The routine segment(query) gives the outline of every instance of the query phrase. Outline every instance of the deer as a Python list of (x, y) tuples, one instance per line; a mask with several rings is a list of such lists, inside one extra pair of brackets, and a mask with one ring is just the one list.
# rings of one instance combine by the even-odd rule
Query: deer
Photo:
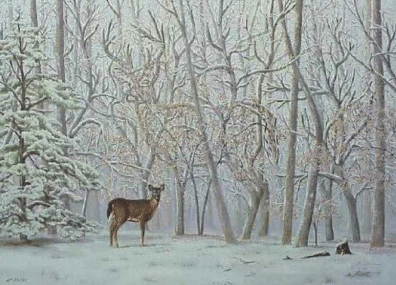
[(113, 240), (115, 243), (115, 247), (119, 248), (117, 232), (119, 228), (127, 221), (140, 223), (140, 231), (141, 229), (140, 242), (141, 246), (144, 246), (145, 225), (153, 216), (160, 202), (161, 192), (165, 190), (165, 185), (163, 184), (159, 187), (153, 187), (152, 185), (148, 185), (148, 189), (152, 192), (152, 197), (149, 199), (132, 200), (121, 198), (116, 198), (112, 200), (108, 203), (107, 216), (109, 221), (110, 241), (110, 247), (113, 247)]

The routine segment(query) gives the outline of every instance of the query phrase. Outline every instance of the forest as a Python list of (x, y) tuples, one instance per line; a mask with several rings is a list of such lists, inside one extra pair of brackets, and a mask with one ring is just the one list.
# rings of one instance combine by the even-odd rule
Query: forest
[(395, 3), (391, 0), (217, 0), (100, 0), (0, 0), (1, 25), (0, 30), (0, 235), (25, 240), (39, 233), (46, 232), (73, 239), (108, 228), (105, 209), (112, 198), (149, 199), (148, 185), (166, 185), (156, 214), (149, 224), (151, 230), (160, 229), (177, 236), (214, 233), (222, 236), (226, 243), (278, 235), (280, 244), (304, 247), (315, 242), (347, 239), (353, 242), (369, 241), (372, 247), (382, 247), (396, 235), (395, 226), (396, 197), (394, 191), (396, 180), (396, 40)]

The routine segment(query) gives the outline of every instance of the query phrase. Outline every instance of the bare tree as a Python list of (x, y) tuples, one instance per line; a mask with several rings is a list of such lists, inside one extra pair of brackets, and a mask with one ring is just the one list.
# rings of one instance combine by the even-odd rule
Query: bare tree
[[(296, 61), (292, 66), (293, 77), (292, 78), (292, 87), (290, 97), (289, 129), (288, 148), (285, 191), (283, 218), (283, 227), (282, 244), (290, 244), (292, 239), (293, 202), (294, 190), (294, 181), (296, 158), (296, 152), (295, 148), (297, 129), (298, 105), (299, 84), (300, 76)], [(282, 25), (283, 25), (285, 41), (287, 48), (287, 52), (291, 61), (295, 61), (299, 57), (301, 48), (302, 29), (303, 11), (303, 0), (297, 0), (295, 5), (296, 17), (294, 37), (294, 46), (293, 46), (287, 30), (285, 19), (283, 17)], [(278, 0), (279, 9), (282, 14), (286, 14), (289, 8), (287, 5), (285, 8), (282, 0)]]
[[(193, 62), (191, 45), (195, 38), (195, 33), (192, 34), (192, 38), (188, 36), (187, 26), (186, 11), (192, 20), (192, 12), (189, 0), (187, 1), (179, 0), (176, 5), (175, 1), (171, 1), (171, 8), (163, 7), (174, 16), (178, 23), (182, 33), (185, 49), (185, 53), (193, 100), (195, 105), (195, 110), (198, 121), (198, 128), (203, 142), (203, 146), (206, 153), (207, 163), (211, 175), (213, 191), (222, 228), (226, 242), (231, 243), (235, 242), (234, 234), (232, 228), (230, 220), (220, 185), (218, 177), (216, 164), (214, 160), (213, 153), (211, 149), (208, 137), (205, 127), (205, 121), (201, 105), (197, 84), (196, 73), (195, 75)], [(195, 29), (194, 22), (190, 21), (193, 29)], [(177, 4), (178, 9), (176, 7)]]
[[(358, 185), (357, 181), (351, 184), (352, 176), (345, 177), (345, 173), (354, 160), (354, 146), (357, 140), (362, 139), (358, 136), (365, 130), (367, 119), (359, 110), (356, 104), (361, 98), (356, 98), (356, 88), (355, 77), (356, 71), (354, 67), (350, 67), (351, 58), (348, 51), (351, 47), (343, 45), (344, 36), (347, 32), (345, 28), (344, 20), (340, 18), (336, 20), (328, 20), (324, 22), (313, 20), (312, 27), (312, 35), (308, 36), (308, 44), (314, 47), (312, 56), (315, 60), (309, 64), (308, 74), (314, 84), (311, 88), (317, 95), (316, 101), (321, 108), (322, 122), (325, 128), (324, 137), (324, 145), (326, 152), (331, 158), (331, 162), (322, 161), (322, 169), (326, 167), (331, 173), (338, 176), (338, 183), (346, 199), (350, 216), (350, 222), (353, 242), (360, 242), (360, 232), (356, 204), (356, 199), (361, 190), (357, 190), (355, 196), (352, 185)], [(335, 239), (332, 227), (331, 213), (333, 180), (331, 179), (326, 188), (323, 182), (321, 188), (325, 201), (323, 206), (326, 230), (326, 240)], [(344, 110), (354, 110), (355, 116), (353, 120), (349, 120), (348, 112)], [(326, 115), (329, 122), (326, 127), (324, 121)], [(320, 14), (312, 7), (312, 14)], [(326, 104), (328, 99), (331, 104)], [(341, 29), (345, 33), (340, 33)]]
[(384, 124), (385, 118), (385, 85), (383, 79), (384, 73), (382, 53), (383, 46), (382, 33), (382, 19), (381, 0), (373, 0), (373, 23), (374, 33), (373, 37), (374, 41), (374, 65), (375, 77), (376, 117), (375, 127), (376, 145), (376, 150), (375, 154), (376, 158), (375, 164), (376, 172), (376, 182), (374, 196), (373, 219), (373, 223), (371, 241), (371, 246), (375, 246), (379, 247), (384, 246), (385, 232), (385, 152), (386, 148), (385, 141), (385, 128)]
[[(395, 31), (387, 25), (384, 25), (382, 21), (383, 16), (381, 8), (383, 2), (379, 0), (371, 0), (365, 4), (371, 8), (372, 14), (372, 25), (371, 30), (367, 29), (367, 25), (360, 14), (357, 1), (353, 1), (353, 12), (369, 42), (372, 43), (372, 53), (369, 61), (365, 61), (355, 54), (350, 53), (356, 61), (374, 76), (374, 80), (375, 116), (375, 146), (374, 150), (375, 156), (375, 186), (373, 204), (373, 220), (371, 236), (371, 245), (380, 247), (384, 245), (385, 239), (385, 190), (386, 170), (385, 165), (386, 161), (385, 156), (387, 146), (386, 143), (385, 113), (385, 87), (389, 87), (391, 90), (396, 91), (396, 74), (392, 66), (392, 60), (389, 54), (391, 53), (395, 38)], [(383, 35), (387, 36), (386, 46), (384, 47)], [(387, 71), (388, 79), (385, 75), (385, 69)]]
[[(117, 35), (113, 35), (114, 26), (111, 21), (108, 26), (103, 32), (103, 38), (104, 48), (109, 60), (109, 77), (115, 90), (114, 96), (107, 94), (106, 99), (99, 108), (93, 108), (97, 113), (109, 118), (116, 127), (108, 131), (110, 135), (120, 139), (124, 143), (116, 146), (117, 152), (126, 158), (127, 162), (108, 160), (108, 165), (113, 172), (127, 179), (133, 179), (139, 183), (139, 197), (143, 199), (147, 198), (147, 184), (155, 163), (162, 134), (164, 130), (164, 117), (167, 113), (162, 110), (161, 100), (165, 100), (160, 75), (161, 58), (164, 56), (165, 44), (164, 34), (153, 16), (150, 20), (153, 25), (154, 34), (139, 27), (134, 27), (137, 31), (136, 40), (136, 46), (126, 42), (121, 46), (116, 44)], [(152, 175), (153, 179), (160, 179), (156, 175)], [(143, 48), (146, 43), (151, 48)]]
[[(56, 9), (57, 15), (56, 40), (57, 61), (58, 59), (57, 67), (58, 77), (62, 82), (66, 82), (65, 59), (65, 31), (64, 8), (64, 0), (57, 0), (57, 5)], [(61, 132), (65, 135), (67, 135), (66, 111), (67, 110), (61, 106), (58, 111), (58, 119), (61, 125)]]

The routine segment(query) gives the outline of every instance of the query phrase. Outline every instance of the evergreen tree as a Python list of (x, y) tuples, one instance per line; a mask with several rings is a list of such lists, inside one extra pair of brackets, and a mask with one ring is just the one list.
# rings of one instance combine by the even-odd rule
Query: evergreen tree
[[(54, 114), (57, 107), (62, 107), (66, 109), (79, 109), (79, 103), (78, 99), (71, 89), (57, 79), (56, 74), (49, 74), (50, 67), (46, 66), (47, 59), (42, 51), (44, 44), (40, 42), (40, 33), (34, 28), (25, 26), (17, 23), (14, 30), (6, 32), (0, 42), (0, 226), (2, 235), (18, 235), (22, 238), (33, 235), (46, 228), (56, 226), (60, 235), (65, 237), (76, 238), (82, 235), (88, 230), (95, 230), (95, 224), (87, 222), (83, 217), (74, 214), (66, 209), (63, 201), (81, 199), (72, 191), (77, 188), (91, 190), (98, 189), (98, 174), (88, 165), (64, 154), (64, 148), (70, 153), (77, 146), (75, 142), (61, 133)], [(37, 67), (40, 64), (44, 72), (39, 73)]]

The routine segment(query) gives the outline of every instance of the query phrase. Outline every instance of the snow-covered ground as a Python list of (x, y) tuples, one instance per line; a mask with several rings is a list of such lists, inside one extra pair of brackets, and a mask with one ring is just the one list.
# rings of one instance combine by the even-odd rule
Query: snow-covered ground
[[(146, 247), (139, 246), (139, 231), (120, 230), (119, 239), (120, 249), (109, 248), (107, 234), (103, 234), (87, 238), (83, 241), (72, 243), (50, 242), (46, 240), (40, 240), (32, 245), (26, 246), (7, 244), (3, 241), (0, 247), (0, 284), (36, 284), (40, 285), (65, 284), (106, 284), (110, 285), (127, 284), (173, 284), (241, 284), (245, 285), (256, 284), (396, 284), (396, 247), (388, 244), (386, 248), (370, 250), (368, 243), (350, 244), (353, 255), (340, 256), (335, 254), (335, 244), (322, 244), (318, 247), (296, 248), (289, 246), (280, 246), (277, 239), (268, 239), (263, 241), (243, 242), (233, 245), (228, 245), (218, 237), (212, 236), (197, 237), (191, 236), (176, 238), (167, 234), (146, 232)], [(321, 251), (329, 251), (332, 256), (307, 259), (300, 258)], [(285, 260), (284, 256), (289, 256), (293, 260)]]

